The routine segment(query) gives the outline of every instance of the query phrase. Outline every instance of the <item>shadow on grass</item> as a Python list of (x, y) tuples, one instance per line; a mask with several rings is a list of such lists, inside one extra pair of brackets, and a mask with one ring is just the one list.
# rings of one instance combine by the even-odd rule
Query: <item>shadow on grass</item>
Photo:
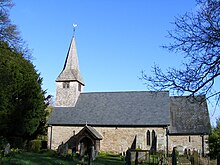
[(118, 157), (111, 157), (107, 156), (109, 157), (99, 157), (94, 161), (93, 162), (94, 165), (123, 165), (126, 163), (123, 161)]
[(51, 153), (38, 153), (24, 152), (20, 154), (17, 154), (13, 157), (7, 157), (2, 160), (1, 164), (4, 165), (39, 165), (69, 165), (74, 163), (73, 160), (63, 160), (55, 156)]
[[(18, 153), (13, 156), (9, 157), (2, 157), (4, 158), (0, 161), (0, 165), (78, 165), (80, 164), (78, 160), (77, 159), (61, 157), (58, 157), (55, 152), (45, 152), (41, 153), (25, 152), (21, 152), (23, 153)], [(121, 157), (111, 156), (105, 156), (107, 155), (99, 157), (94, 161), (91, 163), (94, 165), (124, 165), (125, 163), (125, 162), (121, 160)], [(88, 163), (86, 161), (85, 165)]]

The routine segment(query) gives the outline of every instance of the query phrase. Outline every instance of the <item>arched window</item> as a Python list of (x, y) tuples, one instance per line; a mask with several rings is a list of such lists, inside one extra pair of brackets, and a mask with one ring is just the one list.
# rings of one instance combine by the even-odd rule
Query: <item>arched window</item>
[(148, 130), (146, 135), (147, 139), (147, 145), (150, 145), (150, 131)]
[(152, 134), (152, 148), (151, 146), (152, 151), (156, 151), (157, 147), (157, 137), (155, 132), (153, 129)]
[(152, 145), (154, 143), (156, 139), (156, 135), (154, 129), (152, 132)]

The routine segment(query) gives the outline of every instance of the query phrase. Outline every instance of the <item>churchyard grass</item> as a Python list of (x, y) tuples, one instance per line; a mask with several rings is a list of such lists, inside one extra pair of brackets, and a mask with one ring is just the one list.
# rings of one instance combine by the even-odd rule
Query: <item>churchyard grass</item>
[[(58, 156), (56, 152), (48, 150), (49, 151), (39, 152), (38, 153), (32, 152), (26, 152), (24, 151), (19, 153), (15, 153), (10, 156), (4, 157), (2, 157), (0, 161), (0, 165), (46, 165), (80, 165), (81, 163), (78, 159), (73, 157), (69, 155), (65, 156)], [(106, 155), (102, 155), (98, 157), (97, 158), (92, 164), (95, 165), (123, 165), (126, 163), (121, 159), (124, 159), (120, 156)]]
[(49, 151), (49, 152), (36, 153), (32, 152), (26, 152), (16, 153), (10, 156), (4, 157), (1, 160), (0, 164), (3, 165), (39, 165), (73, 165), (73, 160), (65, 159), (57, 156), (52, 152)]
[(118, 154), (116, 154), (108, 152), (100, 152), (99, 155), (93, 163), (95, 165), (123, 165), (125, 164), (124, 157)]
[[(65, 156), (58, 156), (56, 152), (48, 150), (49, 151), (37, 152), (39, 153), (31, 152), (25, 152), (25, 151), (14, 153), (10, 156), (5, 157), (1, 157), (0, 161), (0, 165), (81, 165), (81, 162), (76, 158), (78, 157), (73, 157), (69, 155)], [(124, 157), (123, 157), (119, 155), (109, 154), (105, 154), (101, 153), (96, 159), (96, 160), (91, 163), (94, 165), (123, 165), (125, 164)], [(209, 165), (214, 165), (216, 164), (216, 160), (211, 160)], [(187, 160), (183, 160), (184, 156), (180, 158), (180, 162), (184, 162)], [(170, 161), (169, 165), (171, 165), (171, 158), (169, 158), (169, 163)], [(86, 164), (87, 160), (86, 158), (85, 160), (85, 164)], [(134, 162), (132, 162), (132, 165), (134, 165)], [(147, 163), (142, 163), (143, 165)], [(203, 163), (204, 165), (207, 163)]]

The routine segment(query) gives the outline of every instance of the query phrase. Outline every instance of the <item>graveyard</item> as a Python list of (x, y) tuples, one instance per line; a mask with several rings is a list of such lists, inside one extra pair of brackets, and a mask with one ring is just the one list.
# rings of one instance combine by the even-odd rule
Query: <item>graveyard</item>
[[(126, 165), (124, 164), (132, 165), (136, 165), (140, 164), (145, 165), (155, 165), (161, 161), (161, 157), (166, 165), (171, 165), (174, 158), (173, 155), (169, 155), (169, 157), (164, 157), (163, 153), (156, 153), (153, 155), (148, 155), (148, 161), (143, 161), (140, 159), (137, 160), (133, 159), (132, 161), (128, 162), (126, 156), (122, 156), (121, 154), (116, 154), (109, 152), (100, 152), (96, 158), (89, 163), (87, 155), (83, 158), (80, 157), (79, 154), (60, 154), (59, 152), (51, 150), (47, 150), (31, 151), (16, 149), (10, 149), (10, 151), (7, 151), (7, 155), (4, 155), (5, 151), (1, 152), (0, 163), (2, 165), (42, 165), (40, 164), (49, 165), (84, 165), (88, 164), (93, 165)], [(182, 164), (184, 165), (191, 164), (197, 165), (202, 164), (216, 165), (216, 160), (211, 160), (207, 157), (208, 158), (201, 158), (196, 153), (190, 156), (188, 155), (175, 155), (175, 159), (177, 160), (177, 165)], [(136, 150), (136, 153), (134, 150), (134, 159), (138, 152), (139, 156), (140, 158), (143, 154), (141, 150)]]
[[(0, 162), (0, 164), (6, 165), (10, 165), (14, 164), (19, 165), (42, 165), (40, 164), (49, 165), (73, 165), (82, 164), (82, 161), (79, 160), (79, 158), (69, 155), (62, 156), (58, 155), (55, 151), (45, 150), (46, 151), (36, 152), (26, 152), (28, 151), (21, 152), (17, 152), (12, 155), (4, 157), (1, 157)], [(125, 164), (125, 162), (122, 158), (122, 157), (114, 155), (114, 156), (101, 155), (101, 156), (96, 159), (96, 160), (92, 162), (92, 164), (97, 165), (109, 164), (110, 165), (120, 165)]]

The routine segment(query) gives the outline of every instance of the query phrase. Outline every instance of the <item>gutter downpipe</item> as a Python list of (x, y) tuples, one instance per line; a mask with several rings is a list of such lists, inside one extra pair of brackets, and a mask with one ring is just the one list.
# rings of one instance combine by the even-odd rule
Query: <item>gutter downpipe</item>
[(50, 142), (49, 149), (51, 149), (52, 145), (52, 125), (49, 125), (47, 126), (51, 128), (50, 133)]
[(166, 128), (166, 155), (168, 158), (168, 137), (169, 133), (168, 126)]
[(204, 148), (204, 134), (201, 135), (202, 141), (202, 157), (206, 156), (205, 155)]

